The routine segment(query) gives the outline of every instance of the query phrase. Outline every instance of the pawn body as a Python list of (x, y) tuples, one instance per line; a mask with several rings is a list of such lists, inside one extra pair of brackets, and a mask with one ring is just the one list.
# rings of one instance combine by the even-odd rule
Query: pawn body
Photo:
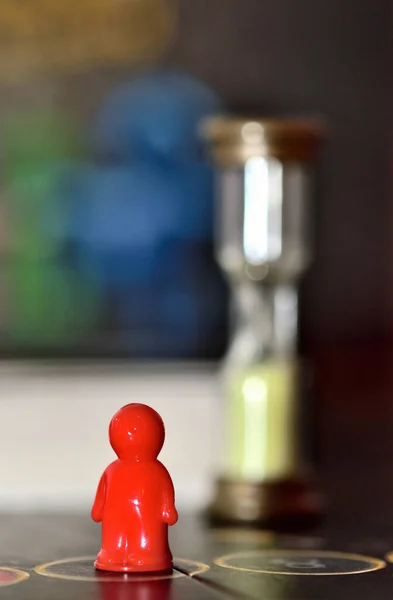
[(167, 570), (172, 568), (172, 557), (168, 542), (168, 526), (175, 524), (178, 518), (175, 506), (173, 485), (169, 474), (157, 457), (164, 442), (165, 432), (163, 423), (159, 415), (152, 408), (139, 404), (131, 404), (122, 408), (112, 419), (109, 431), (111, 445), (119, 458), (108, 466), (101, 478), (92, 510), (92, 519), (102, 523), (102, 546), (95, 563), (96, 569), (121, 572), (143, 572)]

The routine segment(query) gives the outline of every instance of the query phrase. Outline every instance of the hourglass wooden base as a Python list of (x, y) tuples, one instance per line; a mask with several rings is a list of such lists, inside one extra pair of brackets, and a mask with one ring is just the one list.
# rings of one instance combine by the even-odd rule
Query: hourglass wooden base
[(208, 517), (211, 522), (217, 525), (263, 527), (268, 527), (274, 529), (294, 529), (314, 526), (319, 522), (324, 513), (324, 506), (323, 499), (313, 477), (299, 477), (283, 481), (258, 483), (220, 479), (217, 483), (215, 498), (208, 512)]

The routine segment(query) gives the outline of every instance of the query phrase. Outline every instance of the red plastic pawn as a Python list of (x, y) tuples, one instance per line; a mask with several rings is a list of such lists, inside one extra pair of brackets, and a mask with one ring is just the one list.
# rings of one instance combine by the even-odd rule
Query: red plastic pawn
[(148, 406), (140, 404), (130, 404), (117, 411), (110, 424), (109, 435), (111, 445), (118, 457), (105, 471), (100, 480), (91, 514), (94, 521), (102, 523), (102, 547), (94, 564), (97, 569), (120, 572), (144, 572), (168, 570), (172, 568), (172, 557), (168, 542), (168, 525), (174, 525), (179, 517), (175, 507), (173, 483), (169, 474), (157, 457), (164, 443), (165, 431), (163, 422), (158, 413)]

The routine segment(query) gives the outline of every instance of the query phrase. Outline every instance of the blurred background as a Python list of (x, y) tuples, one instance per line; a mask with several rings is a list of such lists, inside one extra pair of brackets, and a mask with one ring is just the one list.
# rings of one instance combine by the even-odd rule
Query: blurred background
[(111, 415), (126, 401), (145, 401), (158, 408), (167, 424), (168, 439), (163, 458), (173, 475), (182, 506), (201, 506), (209, 498), (217, 432), (219, 394), (215, 372), (227, 349), (229, 333), (229, 290), (214, 257), (214, 168), (197, 130), (201, 119), (215, 113), (264, 114), (322, 114), (329, 124), (329, 134), (317, 171), (317, 188), (312, 208), (315, 260), (301, 287), (300, 338), (303, 352), (339, 364), (342, 371), (362, 374), (362, 385), (367, 386), (376, 367), (379, 381), (389, 379), (388, 359), (393, 329), (391, 255), (391, 2), (325, 0), (80, 0), (78, 7), (46, 0), (2, 0), (0, 11), (0, 338), (1, 371), (0, 432), (3, 448), (0, 459), (0, 508), (79, 508), (90, 502), (97, 479), (111, 456), (105, 432)]

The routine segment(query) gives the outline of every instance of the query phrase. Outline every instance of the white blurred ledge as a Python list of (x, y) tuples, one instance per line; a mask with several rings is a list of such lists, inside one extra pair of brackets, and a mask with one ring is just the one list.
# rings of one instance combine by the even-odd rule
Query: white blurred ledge
[(150, 405), (162, 415), (166, 427), (166, 441), (160, 457), (171, 473), (175, 486), (179, 509), (199, 509), (207, 503), (211, 493), (214, 470), (217, 437), (216, 414), (219, 393), (216, 368), (210, 365), (189, 366), (182, 364), (173, 364), (156, 366), (98, 363), (76, 365), (68, 364), (0, 363), (0, 510), (24, 511), (61, 510), (74, 511), (89, 510), (101, 473), (114, 457), (108, 441), (108, 425), (113, 414), (122, 406), (130, 402), (142, 402)]

